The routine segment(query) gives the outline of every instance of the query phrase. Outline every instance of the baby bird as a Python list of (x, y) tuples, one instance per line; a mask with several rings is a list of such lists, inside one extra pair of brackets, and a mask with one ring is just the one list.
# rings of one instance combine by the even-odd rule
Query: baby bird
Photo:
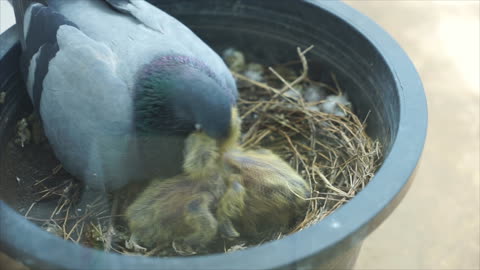
[[(222, 167), (218, 160), (219, 152), (216, 141), (200, 132), (195, 132), (186, 139), (184, 169), (185, 173), (166, 180), (160, 179), (154, 180), (138, 197), (128, 208), (126, 212), (126, 218), (134, 240), (147, 247), (159, 247), (166, 246), (173, 242), (177, 248), (187, 253), (194, 254), (196, 250), (203, 247), (212, 241), (219, 233), (226, 238), (238, 237), (239, 233), (234, 229), (228, 217), (240, 215), (243, 203), (244, 189), (239, 183), (239, 175), (231, 174), (226, 177)], [(222, 211), (229, 211), (223, 214)]]
[(233, 224), (242, 237), (246, 239), (251, 239), (262, 240), (277, 233), (285, 233), (300, 218), (305, 214), (307, 205), (307, 199), (310, 195), (309, 187), (304, 179), (286, 162), (269, 150), (263, 149), (246, 151), (238, 150), (232, 150), (224, 153), (223, 160), (233, 173), (241, 175), (241, 183), (245, 190), (244, 201), (242, 207), (243, 211), (241, 215), (236, 217), (231, 217)]
[(346, 95), (340, 95), (330, 95), (326, 97), (325, 101), (318, 106), (320, 110), (320, 111), (338, 116), (343, 117), (347, 116), (347, 113), (339, 106), (341, 105), (346, 107), (351, 108), (352, 106), (351, 102), (348, 99)]
[(286, 162), (270, 151), (265, 149), (244, 151), (238, 144), (240, 133), (240, 122), (234, 110), (229, 139), (219, 143), (201, 132), (195, 132), (187, 138), (183, 168), (185, 173), (166, 180), (154, 180), (127, 209), (126, 216), (133, 237), (147, 247), (164, 246), (173, 243), (185, 250), (193, 251), (206, 246), (218, 237), (228, 238), (257, 239), (267, 237), (279, 232), (284, 232), (292, 226), (295, 221), (305, 213), (307, 202), (305, 198), (310, 195), (308, 185)]

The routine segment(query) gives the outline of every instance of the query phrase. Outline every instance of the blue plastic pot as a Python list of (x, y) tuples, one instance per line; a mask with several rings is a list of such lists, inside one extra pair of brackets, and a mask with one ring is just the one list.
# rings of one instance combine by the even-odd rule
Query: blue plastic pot
[[(150, 1), (175, 16), (190, 27), (208, 43), (218, 50), (233, 45), (264, 63), (278, 63), (293, 58), (296, 46), (306, 47), (312, 44), (316, 47), (309, 55), (309, 59), (318, 64), (320, 75), (322, 70), (334, 72), (351, 99), (361, 118), (371, 111), (368, 121), (368, 134), (380, 139), (384, 146), (384, 160), (383, 164), (367, 187), (348, 203), (319, 223), (293, 235), (255, 247), (231, 253), (192, 257), (156, 258), (117, 255), (86, 248), (63, 240), (44, 231), (21, 216), (4, 202), (0, 200), (0, 250), (35, 269), (166, 269), (170, 270), (201, 269), (346, 269), (353, 267), (363, 240), (394, 210), (405, 194), (411, 182), (424, 145), (427, 125), (427, 107), (421, 81), (409, 58), (394, 40), (376, 24), (366, 17), (343, 3), (335, 1), (287, 0), (158, 0)], [(7, 91), (6, 103), (0, 105), (0, 159), (20, 113), (30, 108), (19, 74), (18, 66), (20, 51), (14, 28), (0, 36), (0, 89)], [(4, 179), (0, 179), (0, 198), (4, 198), (14, 191)]]

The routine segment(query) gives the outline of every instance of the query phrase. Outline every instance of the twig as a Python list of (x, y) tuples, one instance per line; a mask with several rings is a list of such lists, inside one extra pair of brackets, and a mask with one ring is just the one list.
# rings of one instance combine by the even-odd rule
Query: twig
[(28, 215), (32, 209), (36, 204), (37, 202), (36, 201), (32, 203), (24, 216), (28, 218)]

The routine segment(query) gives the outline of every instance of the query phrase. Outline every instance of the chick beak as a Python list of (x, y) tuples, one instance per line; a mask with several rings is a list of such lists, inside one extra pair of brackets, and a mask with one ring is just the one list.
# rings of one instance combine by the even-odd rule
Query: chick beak
[(239, 146), (239, 141), (241, 134), (241, 120), (239, 116), (238, 115), (238, 111), (236, 107), (232, 107), (231, 112), (231, 117), (230, 126), (228, 134), (228, 136), (224, 139), (220, 141), (220, 151), (223, 152), (227, 151), (234, 148), (238, 148)]

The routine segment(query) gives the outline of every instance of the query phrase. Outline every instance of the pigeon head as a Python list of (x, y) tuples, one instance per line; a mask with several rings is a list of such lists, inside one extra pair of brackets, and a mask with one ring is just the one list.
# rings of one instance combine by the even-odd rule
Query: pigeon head
[(225, 139), (229, 137), (231, 131), (232, 117), (236, 101), (236, 89), (228, 89), (222, 81), (203, 63), (195, 58), (184, 56), (165, 56), (157, 58), (142, 68), (137, 78), (137, 84), (135, 94), (135, 123), (137, 131), (141, 133), (174, 136), (185, 136), (195, 130), (201, 130), (211, 137), (217, 139)]

